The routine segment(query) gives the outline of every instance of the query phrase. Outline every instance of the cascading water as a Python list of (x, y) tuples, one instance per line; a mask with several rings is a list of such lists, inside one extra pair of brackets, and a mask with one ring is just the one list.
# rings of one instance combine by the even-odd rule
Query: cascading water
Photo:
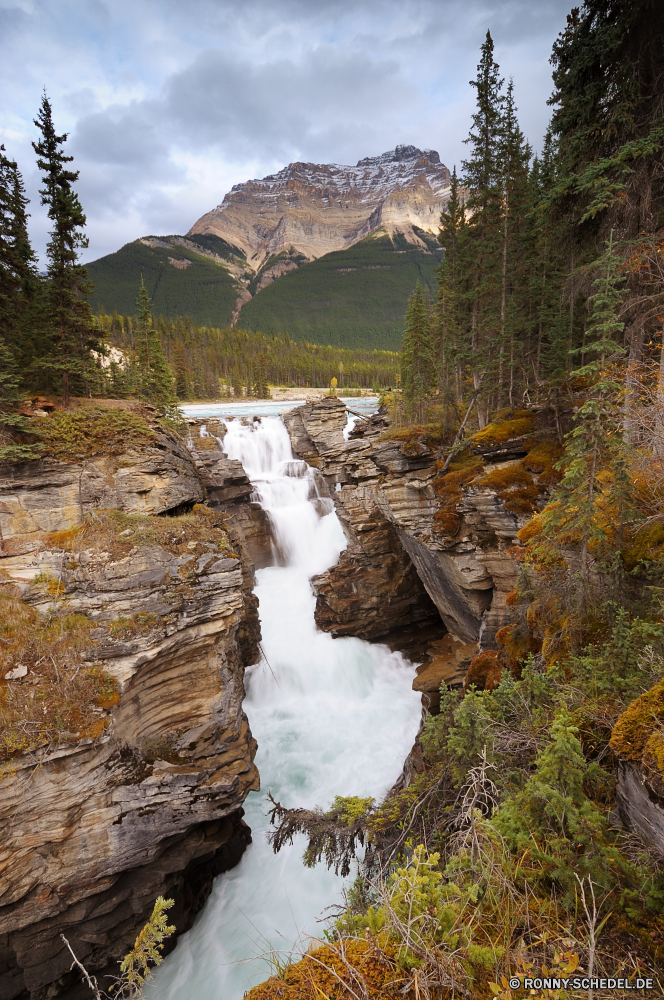
[(351, 638), (334, 639), (316, 629), (310, 577), (334, 564), (346, 543), (331, 501), (319, 498), (315, 471), (293, 457), (288, 436), (280, 417), (249, 421), (229, 420), (222, 446), (228, 456), (241, 461), (272, 524), (279, 565), (258, 571), (256, 591), (260, 602), (263, 660), (247, 671), (245, 709), (258, 744), (257, 762), (263, 791), (250, 794), (245, 805), (247, 823), (252, 827), (253, 842), (236, 868), (216, 879), (208, 904), (154, 977), (157, 1000), (240, 1000), (246, 990), (270, 975), (269, 965), (257, 955), (289, 951), (294, 942), (321, 934), (317, 919), (326, 907), (340, 900), (342, 881), (322, 866), (308, 870), (302, 863), (303, 837), (275, 856), (266, 841), (268, 790), (286, 806), (328, 806), (336, 794), (381, 797), (397, 778), (419, 725), (420, 699), (411, 689), (413, 667), (387, 648)]

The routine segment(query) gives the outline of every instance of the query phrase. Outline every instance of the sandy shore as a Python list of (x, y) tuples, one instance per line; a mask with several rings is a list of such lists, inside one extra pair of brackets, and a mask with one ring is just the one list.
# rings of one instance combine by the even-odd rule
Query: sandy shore
[[(215, 400), (189, 401), (182, 405), (189, 406), (212, 404), (222, 404), (229, 407), (238, 406), (246, 406), (251, 403), (286, 402), (297, 401), (302, 403), (315, 401), (329, 395), (329, 387), (319, 388), (300, 388), (270, 388), (270, 400), (259, 400), (254, 397), (245, 396), (241, 397), (222, 397)], [(376, 398), (376, 394), (360, 390), (351, 395), (340, 396), (340, 398), (359, 398), (365, 396), (369, 398)]]

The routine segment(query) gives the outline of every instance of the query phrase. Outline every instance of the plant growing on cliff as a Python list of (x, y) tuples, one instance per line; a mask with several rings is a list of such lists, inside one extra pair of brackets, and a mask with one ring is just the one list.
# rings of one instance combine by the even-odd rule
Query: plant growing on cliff
[(163, 961), (162, 952), (165, 940), (175, 932), (175, 926), (168, 926), (166, 913), (174, 904), (174, 900), (159, 896), (155, 902), (151, 916), (140, 932), (131, 951), (125, 956), (120, 965), (120, 975), (107, 992), (100, 989), (96, 977), (90, 974), (77, 957), (70, 943), (62, 933), (61, 937), (73, 959), (72, 968), (77, 967), (81, 972), (83, 979), (95, 996), (95, 1000), (139, 1000), (143, 995), (143, 984), (151, 978), (153, 966), (157, 966)]
[(126, 955), (121, 964), (121, 975), (112, 992), (115, 997), (127, 997), (131, 1000), (135, 1000), (142, 995), (143, 984), (152, 977), (151, 965), (156, 966), (163, 962), (162, 954), (164, 941), (174, 933), (176, 928), (167, 924), (167, 912), (174, 904), (174, 900), (159, 896), (155, 902), (151, 917), (139, 934), (131, 951)]

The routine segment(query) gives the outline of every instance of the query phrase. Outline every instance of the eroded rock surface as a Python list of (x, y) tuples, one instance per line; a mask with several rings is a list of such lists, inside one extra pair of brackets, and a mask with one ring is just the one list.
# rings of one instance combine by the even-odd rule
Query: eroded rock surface
[(276, 174), (235, 185), (220, 205), (200, 218), (187, 234), (214, 234), (241, 250), (250, 266), (255, 268), (271, 257), (292, 250), (309, 260), (352, 245), (380, 228), (391, 234), (401, 231), (410, 242), (422, 245), (417, 229), (437, 233), (441, 213), (449, 197), (450, 173), (433, 150), (420, 150), (413, 146), (399, 146), (383, 155), (362, 159), (354, 166), (334, 164), (292, 163)]
[(504, 599), (516, 584), (517, 566), (508, 551), (523, 520), (508, 511), (494, 490), (467, 487), (456, 509), (461, 524), (453, 539), (441, 536), (434, 518), (441, 505), (433, 484), (439, 474), (435, 464), (436, 455), (426, 443), (382, 439), (388, 423), (385, 412), (357, 422), (347, 441), (340, 440), (346, 419), (342, 400), (328, 400), (291, 411), (286, 420), (294, 450), (317, 466), (327, 483), (349, 542), (337, 565), (312, 581), (317, 595), (316, 619), (319, 627), (338, 635), (356, 635), (373, 640), (408, 622), (439, 621), (447, 632), (454, 649), (427, 647), (422, 672), (415, 684), (435, 701), (440, 681), (459, 684), (474, 652), (494, 645), (495, 631), (512, 619)]
[(82, 524), (86, 513), (96, 509), (116, 509), (129, 513), (160, 514), (205, 499), (205, 489), (184, 444), (172, 433), (157, 428), (154, 444), (144, 444), (123, 454), (93, 458), (79, 463), (67, 463), (49, 459), (3, 468), (0, 478), (0, 555), (17, 554), (40, 548), (45, 534), (70, 528)]
[[(156, 450), (79, 465), (40, 461), (12, 471), (2, 479), (3, 548), (0, 559), (4, 582), (21, 587), (24, 599), (45, 611), (51, 604), (86, 614), (94, 623), (89, 662), (99, 664), (117, 683), (121, 697), (115, 707), (99, 710), (99, 735), (80, 740), (65, 734), (61, 743), (10, 760), (0, 768), (0, 998), (85, 997), (60, 935), (65, 932), (77, 955), (92, 972), (117, 971), (117, 962), (129, 949), (159, 894), (175, 897), (174, 921), (179, 932), (187, 928), (205, 899), (215, 875), (236, 863), (251, 837), (240, 809), (248, 791), (260, 786), (254, 762), (255, 744), (242, 709), (244, 666), (256, 661), (259, 626), (251, 573), (218, 514), (198, 507), (189, 520), (202, 519), (193, 541), (182, 542), (178, 518), (139, 520), (113, 538), (94, 541), (103, 506), (136, 513), (168, 511), (204, 498), (205, 487), (188, 452), (167, 434)], [(81, 548), (48, 533), (77, 527), (86, 519)], [(41, 579), (58, 579), (55, 590)]]
[(261, 568), (273, 564), (272, 535), (268, 516), (259, 504), (251, 501), (253, 487), (240, 461), (228, 458), (221, 449), (218, 438), (222, 436), (224, 429), (223, 425), (214, 425), (208, 420), (209, 430), (201, 437), (201, 426), (194, 427), (188, 445), (196, 467), (207, 492), (209, 507), (225, 512), (227, 528), (238, 533), (249, 557), (255, 568)]

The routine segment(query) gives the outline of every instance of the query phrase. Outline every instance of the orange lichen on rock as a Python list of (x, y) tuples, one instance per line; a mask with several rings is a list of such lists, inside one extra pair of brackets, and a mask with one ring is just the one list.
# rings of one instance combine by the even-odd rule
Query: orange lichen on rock
[(664, 553), (664, 523), (656, 521), (647, 523), (636, 532), (633, 538), (628, 541), (623, 550), (624, 567), (629, 570), (633, 569), (640, 563), (660, 559)]
[(614, 727), (610, 741), (610, 746), (618, 756), (641, 764), (648, 769), (656, 770), (664, 777), (664, 678), (652, 688), (641, 695), (621, 714)]
[(532, 433), (535, 427), (536, 415), (531, 411), (523, 409), (507, 409), (499, 411), (491, 422), (484, 428), (472, 436), (473, 448), (494, 446), (505, 443), (512, 439)]
[(563, 473), (555, 467), (562, 457), (563, 450), (558, 442), (549, 439), (537, 440), (533, 446), (529, 448), (527, 456), (522, 461), (523, 468), (539, 476), (537, 482), (539, 486), (553, 486), (558, 484), (562, 478)]
[(482, 690), (493, 690), (499, 685), (503, 671), (503, 667), (498, 650), (486, 650), (473, 657), (464, 680), (464, 691), (473, 685)]
[(395, 960), (395, 947), (389, 943), (378, 944), (372, 939), (351, 939), (313, 949), (299, 961), (285, 968), (278, 977), (274, 976), (249, 991), (244, 1000), (343, 1000), (356, 995), (357, 981), (363, 984), (362, 995), (369, 1000), (381, 1000), (392, 997), (415, 1000), (416, 994), (415, 988), (405, 989), (412, 976), (400, 970)]
[(518, 514), (532, 513), (535, 509), (534, 505), (541, 492), (531, 476), (523, 467), (523, 463), (518, 463), (490, 470), (477, 484), (484, 488), (492, 489), (504, 503), (505, 510)]
[[(434, 517), (433, 528), (435, 532), (447, 537), (452, 537), (457, 533), (461, 519), (457, 511), (457, 506), (463, 498), (462, 487), (475, 479), (482, 469), (482, 463), (481, 458), (472, 456), (467, 451), (458, 456), (457, 461), (451, 463), (446, 474), (435, 479), (432, 484), (434, 491), (440, 500), (440, 506)], [(439, 468), (443, 463), (435, 463)]]
[(496, 642), (502, 647), (503, 658), (511, 672), (518, 679), (524, 661), (529, 654), (533, 654), (539, 652), (540, 644), (525, 624), (510, 624), (498, 630), (495, 636)]

